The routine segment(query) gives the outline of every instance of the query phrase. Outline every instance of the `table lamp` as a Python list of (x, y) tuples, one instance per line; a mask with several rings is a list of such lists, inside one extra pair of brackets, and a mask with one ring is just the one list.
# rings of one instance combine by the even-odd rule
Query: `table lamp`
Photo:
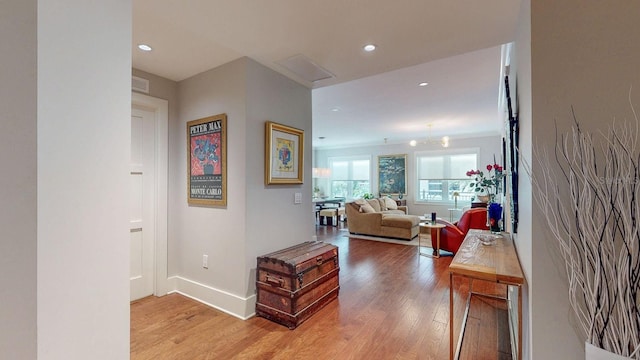
[(454, 191), (452, 195), (454, 198), (454, 208), (457, 209), (457, 197), (460, 196), (459, 192), (455, 191), (455, 193)]

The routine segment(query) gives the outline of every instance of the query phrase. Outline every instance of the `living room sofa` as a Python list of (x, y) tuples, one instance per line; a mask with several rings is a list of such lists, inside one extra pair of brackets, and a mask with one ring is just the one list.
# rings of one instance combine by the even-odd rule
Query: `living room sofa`
[(348, 229), (351, 234), (357, 234), (411, 240), (418, 235), (420, 218), (414, 215), (408, 215), (408, 210), (407, 206), (398, 206), (395, 201), (389, 198), (382, 198), (378, 199), (361, 199), (345, 204)]

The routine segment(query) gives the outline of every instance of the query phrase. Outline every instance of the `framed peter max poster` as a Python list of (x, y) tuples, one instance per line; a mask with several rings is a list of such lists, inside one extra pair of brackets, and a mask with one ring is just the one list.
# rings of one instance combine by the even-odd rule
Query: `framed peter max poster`
[(188, 173), (187, 198), (189, 204), (217, 206), (227, 206), (227, 196), (226, 129), (226, 114), (217, 115), (187, 122), (187, 161)]
[(280, 184), (303, 184), (304, 150), (304, 131), (302, 130), (269, 121), (267, 121), (265, 131), (265, 185)]

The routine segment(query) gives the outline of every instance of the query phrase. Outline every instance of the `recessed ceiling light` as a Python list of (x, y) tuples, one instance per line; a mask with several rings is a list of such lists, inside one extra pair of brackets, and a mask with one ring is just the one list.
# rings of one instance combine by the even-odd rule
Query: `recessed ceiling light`
[(415, 147), (417, 145), (417, 141), (415, 140), (411, 140), (409, 144), (411, 145), (409, 146)]
[(334, 112), (338, 112), (340, 109), (336, 107), (334, 108), (332, 108), (331, 111)]
[(418, 86), (423, 87), (428, 85), (428, 83), (426, 82), (422, 82), (418, 84)]
[(152, 49), (149, 45), (145, 44), (139, 44), (138, 47), (140, 50), (145, 51), (151, 51)]
[(363, 48), (365, 51), (370, 52), (374, 51), (376, 49), (376, 45), (372, 44), (368, 44), (363, 47)]

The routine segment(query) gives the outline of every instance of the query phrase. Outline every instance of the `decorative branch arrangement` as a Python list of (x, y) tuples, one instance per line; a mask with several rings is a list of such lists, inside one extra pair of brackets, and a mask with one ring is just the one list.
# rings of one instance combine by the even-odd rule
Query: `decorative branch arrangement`
[(543, 213), (564, 261), (569, 283), (569, 296), (571, 305), (577, 317), (579, 329), (585, 336), (588, 343), (616, 354), (640, 360), (640, 155), (638, 147), (639, 122), (634, 110), (635, 122), (611, 125), (607, 132), (595, 137), (581, 129), (574, 113), (574, 126), (570, 134), (556, 135), (555, 161), (561, 170), (557, 174), (553, 169), (549, 154), (545, 151), (533, 153), (541, 174), (532, 177), (531, 167), (523, 160), (524, 167), (531, 179), (535, 191), (534, 196)]

